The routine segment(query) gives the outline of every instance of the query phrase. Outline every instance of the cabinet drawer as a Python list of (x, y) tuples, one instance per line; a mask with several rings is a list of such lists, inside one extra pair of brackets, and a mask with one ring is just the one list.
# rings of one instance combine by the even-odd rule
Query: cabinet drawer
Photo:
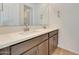
[(0, 55), (9, 55), (10, 53), (10, 48), (8, 47), (6, 48), (0, 49)]
[(11, 47), (11, 54), (16, 55), (22, 54), (24, 52), (30, 49), (43, 41), (47, 39), (48, 39), (48, 34), (45, 34), (40, 36), (29, 40), (15, 45)]
[(49, 33), (49, 37), (51, 37), (58, 33), (58, 30), (55, 30)]

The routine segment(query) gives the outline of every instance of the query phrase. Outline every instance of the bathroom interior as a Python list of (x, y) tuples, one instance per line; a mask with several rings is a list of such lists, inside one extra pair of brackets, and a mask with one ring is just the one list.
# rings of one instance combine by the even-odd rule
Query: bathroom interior
[(79, 41), (79, 32), (78, 34), (79, 26), (79, 2), (78, 4), (76, 3), (0, 3), (0, 55), (78, 55), (79, 53), (79, 45), (78, 47)]

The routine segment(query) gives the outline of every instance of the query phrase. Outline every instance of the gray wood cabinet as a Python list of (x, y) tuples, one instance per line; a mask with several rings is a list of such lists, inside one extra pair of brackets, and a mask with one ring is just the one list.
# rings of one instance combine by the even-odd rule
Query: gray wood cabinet
[(37, 37), (27, 40), (23, 42), (18, 43), (9, 47), (8, 47), (1, 49), (0, 50), (0, 55), (49, 55), (47, 54), (51, 55), (57, 47), (58, 43), (58, 30), (56, 30), (51, 32), (50, 32)]

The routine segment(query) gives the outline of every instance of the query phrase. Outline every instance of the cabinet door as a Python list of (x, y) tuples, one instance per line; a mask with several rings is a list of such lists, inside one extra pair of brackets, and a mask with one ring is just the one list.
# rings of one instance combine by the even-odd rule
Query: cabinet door
[(0, 55), (10, 55), (10, 48), (8, 47), (6, 48), (0, 49)]
[(38, 55), (48, 55), (48, 40), (44, 41), (46, 42), (41, 43), (38, 47)]
[(58, 35), (56, 35), (52, 38), (54, 38), (53, 41), (54, 44), (53, 45), (54, 49), (56, 49), (58, 45)]
[(37, 47), (35, 47), (25, 53), (22, 55), (37, 55)]
[(52, 54), (57, 47), (58, 43), (58, 35), (57, 34), (53, 36), (54, 37), (49, 38), (49, 54)]
[(49, 37), (49, 54), (52, 54), (53, 52), (54, 48), (53, 45), (54, 47), (53, 43), (54, 45), (53, 41), (54, 43), (53, 38), (52, 36), (50, 39)]

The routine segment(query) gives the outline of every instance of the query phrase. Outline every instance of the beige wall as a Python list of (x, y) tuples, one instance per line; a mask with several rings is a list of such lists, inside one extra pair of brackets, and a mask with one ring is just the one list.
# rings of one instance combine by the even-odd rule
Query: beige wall
[[(52, 9), (51, 10), (50, 17), (49, 21), (50, 19), (50, 24), (52, 27), (56, 27), (55, 26), (59, 28), (59, 46), (66, 49), (70, 50), (79, 54), (79, 45), (78, 47), (79, 43), (79, 31), (78, 33), (79, 29), (79, 4), (51, 4)], [(58, 9), (60, 12), (60, 17), (56, 16), (59, 15), (57, 13)]]

